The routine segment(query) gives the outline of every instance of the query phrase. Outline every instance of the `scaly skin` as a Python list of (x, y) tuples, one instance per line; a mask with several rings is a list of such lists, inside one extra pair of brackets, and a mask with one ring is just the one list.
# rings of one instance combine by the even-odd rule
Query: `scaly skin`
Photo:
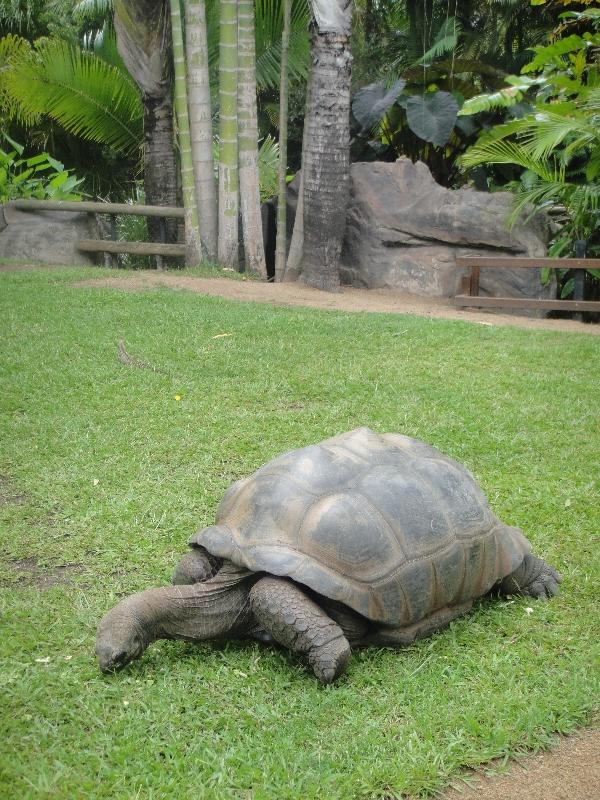
[(259, 580), (250, 591), (250, 604), (256, 620), (281, 644), (298, 653), (305, 654), (319, 682), (326, 684), (331, 683), (344, 671), (350, 656), (350, 646), (340, 626), (329, 617), (322, 608), (313, 601), (296, 585), (291, 580), (269, 576)]
[(180, 560), (173, 574), (172, 583), (175, 585), (191, 584), (203, 582), (215, 576), (223, 564), (222, 560), (212, 555), (203, 547), (195, 546)]
[[(403, 646), (446, 627), (452, 619), (468, 611), (473, 602), (441, 609), (409, 627), (375, 626), (349, 608), (325, 599), (322, 606), (290, 579), (256, 574), (227, 562), (214, 574), (215, 565), (202, 548), (197, 548), (185, 557), (176, 571), (177, 586), (150, 589), (127, 598), (106, 614), (99, 626), (96, 651), (102, 671), (117, 670), (141, 655), (149, 644), (160, 638), (198, 641), (216, 638), (254, 637), (262, 641), (274, 640), (306, 658), (320, 683), (331, 683), (344, 671), (350, 656), (350, 641), (355, 645)], [(543, 600), (557, 593), (561, 575), (537, 556), (527, 555), (518, 569), (501, 581), (497, 588), (504, 594), (528, 594)]]
[(499, 583), (499, 593), (506, 595), (529, 595), (544, 600), (557, 594), (563, 577), (553, 567), (540, 558), (529, 553), (518, 568)]

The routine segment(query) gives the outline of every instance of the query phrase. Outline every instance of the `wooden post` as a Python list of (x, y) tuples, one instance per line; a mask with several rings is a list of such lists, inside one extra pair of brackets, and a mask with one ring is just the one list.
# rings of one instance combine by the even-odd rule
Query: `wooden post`
[[(117, 220), (115, 215), (110, 215), (110, 235), (112, 241), (117, 241)], [(108, 254), (110, 260), (110, 264), (112, 268), (119, 268), (119, 258), (118, 254)]]
[[(164, 217), (159, 218), (159, 223), (160, 239), (161, 243), (166, 243), (166, 221)], [(157, 270), (161, 271), (164, 265), (163, 256), (157, 253), (156, 258), (156, 266)]]
[[(585, 292), (585, 279), (586, 269), (575, 269), (574, 276), (573, 300), (578, 301), (584, 300)], [(576, 240), (574, 243), (575, 258), (585, 258), (586, 254), (587, 244), (586, 240)], [(574, 318), (580, 321), (583, 321), (583, 314), (579, 313), (574, 314)]]
[(470, 291), (470, 295), (475, 296), (479, 295), (480, 265), (472, 265), (471, 268)]

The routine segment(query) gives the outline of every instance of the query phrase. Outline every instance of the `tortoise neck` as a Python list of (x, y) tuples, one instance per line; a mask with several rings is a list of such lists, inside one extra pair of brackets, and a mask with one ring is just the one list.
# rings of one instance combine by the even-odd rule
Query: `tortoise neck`
[(248, 632), (252, 625), (252, 614), (249, 601), (252, 573), (235, 569), (219, 573), (208, 581), (190, 585), (179, 585), (147, 590), (135, 596), (135, 607), (132, 611), (139, 625), (146, 646), (156, 639), (165, 638), (195, 641), (239, 635)]

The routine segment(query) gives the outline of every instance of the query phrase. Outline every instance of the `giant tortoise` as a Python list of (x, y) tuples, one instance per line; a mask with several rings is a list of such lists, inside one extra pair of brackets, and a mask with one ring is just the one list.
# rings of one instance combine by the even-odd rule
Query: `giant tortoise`
[(199, 530), (190, 541), (191, 549), (176, 568), (172, 587), (150, 589), (127, 598), (106, 614), (99, 625), (96, 651), (102, 671), (114, 671), (141, 655), (149, 644), (160, 638), (199, 640), (246, 636), (276, 642), (306, 657), (318, 680), (328, 684), (343, 672), (353, 646), (403, 646), (441, 629), (470, 609), (475, 599), (493, 590), (503, 594), (527, 594), (541, 599), (556, 594), (561, 575), (530, 551), (530, 545), (520, 529), (503, 524), (494, 514), (469, 471), (426, 443), (398, 434), (378, 434), (363, 427), (317, 444), (283, 454), (229, 488), (219, 507), (215, 525)]

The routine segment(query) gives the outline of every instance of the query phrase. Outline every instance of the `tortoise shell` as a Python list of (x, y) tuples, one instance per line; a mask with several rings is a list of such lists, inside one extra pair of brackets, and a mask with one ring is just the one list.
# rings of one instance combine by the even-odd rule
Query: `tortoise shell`
[(329, 599), (342, 602), (370, 620), (386, 624), (409, 625), (445, 606), (455, 605), (480, 596), (518, 567), (531, 546), (520, 530), (503, 524), (492, 512), (485, 497), (470, 473), (462, 466), (426, 443), (398, 434), (378, 434), (364, 427), (319, 443), (287, 453), (267, 463), (249, 477), (230, 486), (218, 509), (215, 525), (199, 531), (189, 542), (249, 570), (289, 577)]

